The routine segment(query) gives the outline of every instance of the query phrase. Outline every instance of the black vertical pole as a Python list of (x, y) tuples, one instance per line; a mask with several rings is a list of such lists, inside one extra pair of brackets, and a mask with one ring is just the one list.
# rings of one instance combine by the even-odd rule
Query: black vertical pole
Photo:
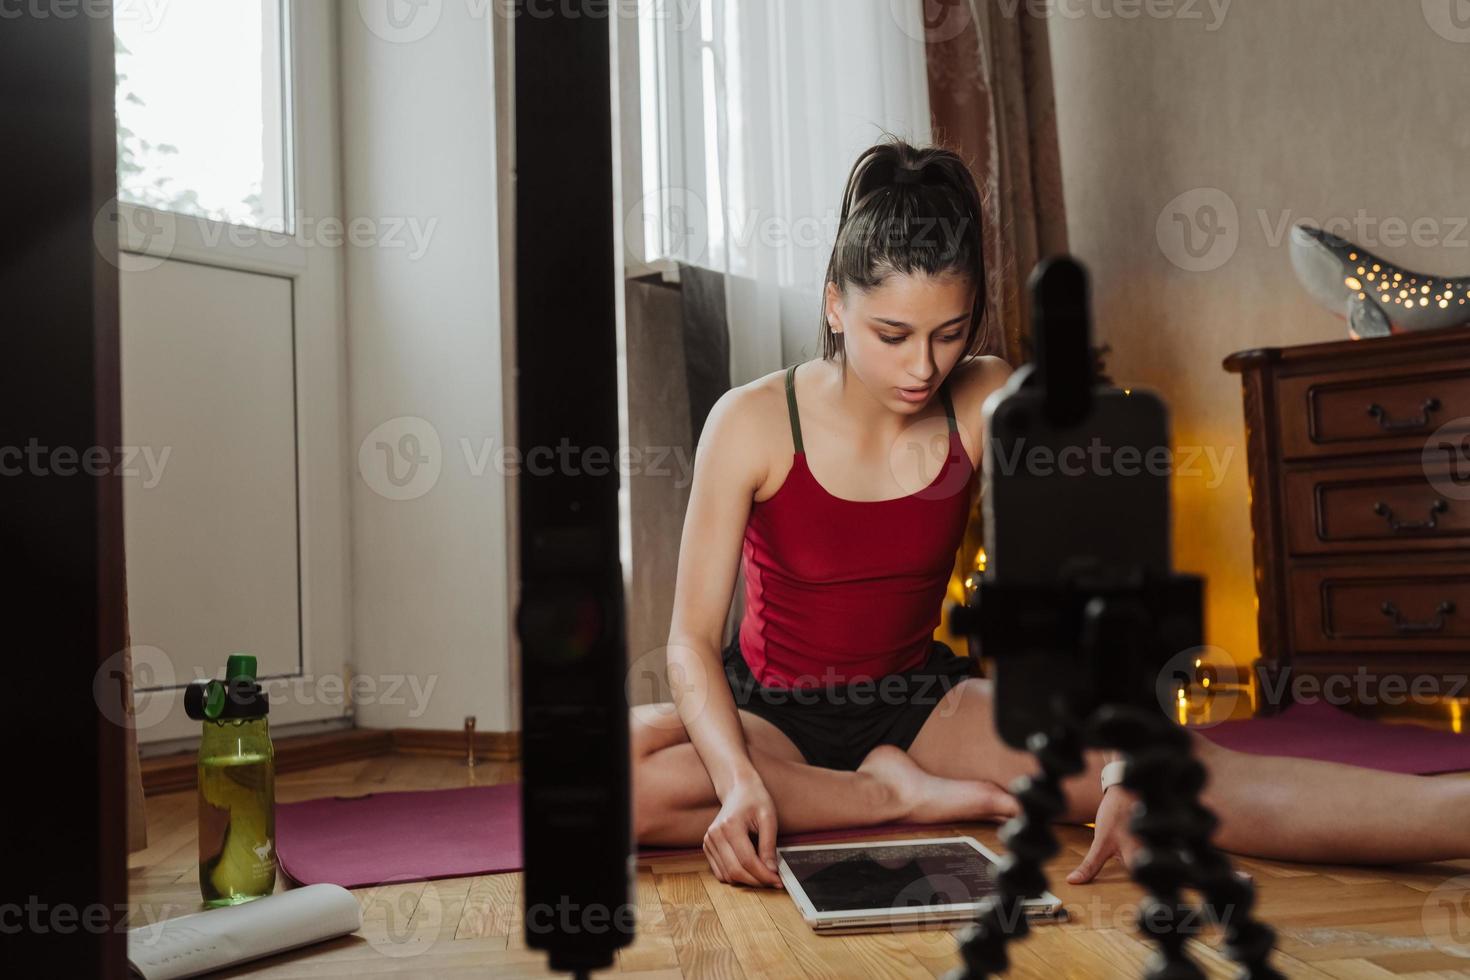
[(521, 685), (526, 945), (549, 950), (552, 969), (583, 972), (612, 964), (615, 950), (632, 940), (630, 772), (625, 637), (619, 539), (617, 451), (619, 447), (612, 121), (611, 26), (606, 2), (571, 5), (508, 5), (515, 37), (517, 390), (519, 447), (524, 462), (519, 487), (521, 592), (516, 621), (523, 654)]
[(116, 468), (120, 438), (117, 271), (114, 228), (105, 217), (115, 190), (114, 72), (111, 9), (106, 3), (11, 5), (0, 23), (0, 202), (0, 345), (0, 553), (10, 575), (1, 591), (5, 632), (6, 837), (0, 975), (124, 977), (126, 888), (125, 730), (103, 716), (93, 685), (99, 671), (123, 646), (121, 489)]

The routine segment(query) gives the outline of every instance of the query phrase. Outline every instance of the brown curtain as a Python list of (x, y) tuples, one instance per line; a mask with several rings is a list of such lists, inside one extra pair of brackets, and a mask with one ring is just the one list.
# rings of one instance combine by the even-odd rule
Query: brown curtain
[[(925, 19), (928, 82), (935, 141), (952, 147), (969, 162), (981, 195), (988, 297), (987, 314), (992, 340), (990, 350), (1016, 367), (1031, 360), (1026, 280), (1039, 259), (1068, 251), (1051, 66), (1046, 19), (1026, 14), (1026, 3), (1004, 4), (991, 0), (913, 0), (922, 5)], [(946, 600), (970, 603), (984, 544), (982, 508), (978, 495), (956, 561)], [(945, 620), (934, 634), (958, 653), (981, 654), (975, 638), (952, 635)], [(1015, 9), (1008, 17), (1003, 7)]]
[(982, 199), (989, 300), (987, 315), (992, 326), (992, 351), (1017, 366), (1030, 360), (1025, 282), (1039, 259), (1067, 251), (1067, 243), (1047, 20), (1027, 13), (1025, 3), (1003, 4), (993, 0), (913, 0), (922, 5), (925, 18), (928, 77), (935, 141), (951, 146), (970, 162)]

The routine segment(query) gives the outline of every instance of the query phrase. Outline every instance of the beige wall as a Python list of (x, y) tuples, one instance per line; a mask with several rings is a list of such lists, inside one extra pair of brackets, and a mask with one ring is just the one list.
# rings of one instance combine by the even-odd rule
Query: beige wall
[[(466, 5), (446, 3), (408, 25), (428, 28), (425, 35), (397, 34), (355, 14), (341, 18), (343, 190), (346, 215), (416, 222), (430, 234), (418, 248), (350, 248), (346, 258), (352, 514), (354, 669), (375, 683), (374, 698), (355, 702), (358, 727), (456, 730), (473, 714), (478, 731), (505, 732), (516, 726), (508, 499), (515, 464), (501, 455), (514, 422), (506, 417), (511, 373), (502, 361), (498, 146), (495, 111), (494, 18)], [(410, 468), (397, 447), (410, 435), (425, 463)], [(391, 482), (388, 467), (406, 482)]]
[[(1063, 0), (1050, 18), (1071, 251), (1091, 269), (1098, 340), (1113, 345), (1109, 371), (1116, 382), (1156, 389), (1172, 407), (1175, 445), (1213, 451), (1220, 465), (1201, 458), (1196, 476), (1175, 476), (1176, 563), (1180, 569), (1207, 574), (1207, 639), (1244, 664), (1257, 655), (1240, 379), (1220, 368), (1223, 357), (1239, 349), (1345, 339), (1345, 323), (1309, 300), (1292, 275), (1284, 234), (1296, 220), (1346, 220), (1339, 233), (1408, 267), (1437, 274), (1470, 275), (1470, 30), (1448, 17), (1455, 0), (1250, 0), (1187, 3)], [(1212, 203), (1221, 215), (1217, 243), (1197, 260), (1189, 258), (1174, 213), (1202, 223)], [(1150, 6), (1182, 16), (1150, 17)], [(1419, 221), (1419, 242), (1409, 239)]]

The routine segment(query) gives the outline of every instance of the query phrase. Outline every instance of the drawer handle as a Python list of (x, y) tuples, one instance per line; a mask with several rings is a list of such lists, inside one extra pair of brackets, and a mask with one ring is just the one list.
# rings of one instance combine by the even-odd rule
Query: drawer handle
[(1374, 504), (1374, 513), (1384, 517), (1390, 528), (1395, 532), (1400, 532), (1410, 530), (1436, 529), (1438, 515), (1447, 511), (1448, 505), (1442, 498), (1436, 500), (1429, 506), (1430, 515), (1426, 521), (1399, 521), (1394, 517), (1392, 509), (1381, 501)]
[(1383, 601), (1381, 608), (1383, 614), (1393, 619), (1395, 628), (1400, 633), (1441, 632), (1446, 624), (1445, 617), (1455, 611), (1455, 602), (1447, 600), (1440, 603), (1436, 610), (1436, 618), (1429, 622), (1416, 623), (1403, 620), (1401, 612), (1392, 601)]
[(1372, 403), (1368, 408), (1368, 414), (1378, 420), (1381, 429), (1391, 432), (1418, 429), (1426, 427), (1430, 424), (1430, 413), (1439, 410), (1441, 406), (1439, 399), (1431, 396), (1423, 402), (1421, 408), (1422, 414), (1419, 418), (1393, 421), (1387, 420), (1387, 410), (1377, 403)]

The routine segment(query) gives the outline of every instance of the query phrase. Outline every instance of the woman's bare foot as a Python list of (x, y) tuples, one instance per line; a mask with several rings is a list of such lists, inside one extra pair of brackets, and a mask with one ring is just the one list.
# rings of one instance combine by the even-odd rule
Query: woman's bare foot
[(918, 823), (939, 823), (948, 821), (1006, 819), (1019, 813), (1018, 801), (996, 784), (986, 781), (952, 779), (933, 775), (925, 771), (904, 750), (892, 745), (880, 745), (870, 751), (858, 768), (894, 791), (904, 808), (901, 819)]

